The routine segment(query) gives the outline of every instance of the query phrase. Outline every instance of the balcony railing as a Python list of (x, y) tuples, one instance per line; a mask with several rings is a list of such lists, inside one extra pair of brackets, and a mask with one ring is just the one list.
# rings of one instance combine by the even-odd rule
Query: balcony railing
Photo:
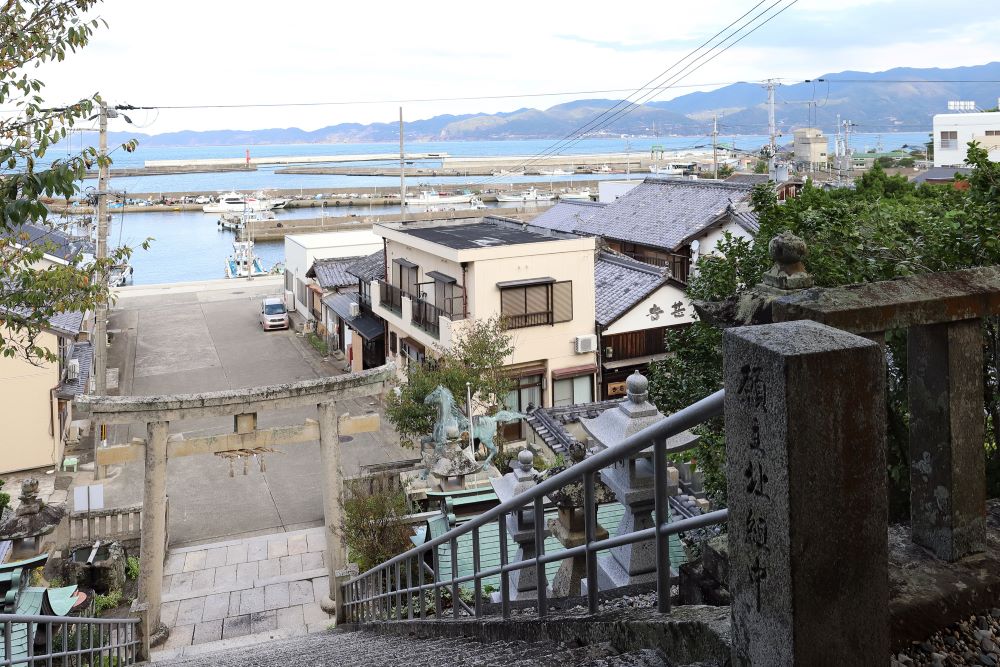
[[(8, 614), (0, 614), (0, 667), (43, 665), (131, 665), (137, 663), (140, 648), (137, 630), (138, 618), (114, 619)], [(24, 653), (15, 655), (15, 646), (25, 646)], [(36, 651), (36, 644), (41, 644), (41, 648)]]
[(440, 322), (439, 318), (443, 315), (447, 315), (445, 311), (427, 302), (420, 299), (412, 299), (412, 321), (413, 325), (425, 331), (434, 337), (439, 339), (440, 331)]
[[(545, 582), (545, 564), (581, 556), (585, 557), (588, 582), (598, 582), (598, 552), (620, 546), (646, 541), (655, 541), (657, 584), (657, 605), (660, 612), (670, 611), (671, 568), (668, 536), (726, 522), (728, 509), (671, 522), (668, 501), (667, 455), (666, 440), (707, 420), (722, 415), (725, 392), (721, 390), (538, 484), (440, 536), (411, 549), (342, 584), (345, 619), (355, 622), (412, 619), (415, 609), (422, 619), (426, 614), (425, 593), (432, 596), (437, 617), (441, 616), (441, 589), (450, 590), (452, 600), (459, 600), (459, 585), (472, 582), (475, 588), (473, 615), (482, 616), (482, 579), (500, 576), (501, 616), (509, 618), (511, 606), (509, 580), (510, 572), (534, 567), (538, 582)], [(653, 444), (654, 527), (596, 540), (597, 526), (596, 477), (600, 470), (625, 460)], [(584, 491), (585, 544), (548, 554), (544, 552), (545, 495), (581, 480)], [(537, 557), (508, 563), (506, 546), (508, 537), (507, 516), (529, 507), (533, 513)], [(488, 569), (481, 569), (479, 528), (488, 525), (497, 527), (500, 544), (501, 566)], [(439, 546), (449, 542), (452, 564), (451, 579), (434, 578), (425, 584), (423, 563), (429, 553), (433, 559), (433, 570), (439, 571)], [(471, 532), (473, 574), (457, 577), (458, 537)], [(536, 591), (538, 616), (547, 614), (547, 586), (539, 585)], [(589, 585), (586, 589), (590, 613), (598, 613), (599, 586)], [(463, 607), (455, 603), (452, 614), (458, 618)]]
[(545, 312), (530, 313), (513, 315), (503, 314), (504, 326), (508, 329), (514, 329), (553, 324), (554, 316), (552, 311), (543, 311)]
[(382, 306), (391, 311), (400, 314), (402, 309), (402, 297), (404, 293), (400, 288), (388, 283), (383, 280), (379, 280), (380, 296), (380, 302)]

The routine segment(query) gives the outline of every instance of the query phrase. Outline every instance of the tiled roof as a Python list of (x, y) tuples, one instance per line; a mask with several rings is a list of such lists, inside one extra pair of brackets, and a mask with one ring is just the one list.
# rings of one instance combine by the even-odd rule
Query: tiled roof
[(972, 168), (950, 167), (934, 167), (916, 175), (912, 180), (915, 183), (923, 183), (929, 181), (955, 180), (954, 179), (956, 173), (966, 176), (972, 173)]
[[(83, 328), (84, 312), (63, 312), (57, 313), (49, 320), (47, 328), (57, 334), (70, 337), (77, 337)], [(6, 308), (0, 307), (0, 320), (2, 320), (5, 312), (10, 313), (14, 316), (28, 317), (29, 311), (25, 308)]]
[(330, 258), (326, 259), (316, 259), (306, 274), (307, 277), (315, 278), (320, 286), (325, 290), (349, 286), (356, 284), (357, 278), (347, 273), (347, 268), (356, 262), (358, 258)]
[(597, 323), (604, 328), (610, 324), (651, 293), (666, 281), (664, 269), (622, 256), (601, 251), (595, 264), (595, 315)]
[(602, 210), (607, 204), (595, 202), (567, 200), (561, 200), (530, 221), (529, 225), (565, 232), (573, 232), (586, 220), (590, 220)]
[(750, 185), (716, 182), (704, 182), (674, 179), (649, 178), (615, 201), (609, 204), (589, 220), (582, 221), (577, 232), (676, 251), (689, 238), (717, 220), (730, 204), (748, 202), (752, 189)]
[(47, 254), (67, 261), (81, 254), (93, 252), (89, 240), (69, 235), (56, 227), (42, 224), (26, 223), (0, 234), (12, 238), (17, 244), (40, 248)]
[(89, 385), (93, 358), (93, 348), (90, 342), (75, 342), (71, 358), (79, 361), (79, 371), (77, 379), (73, 380), (66, 379), (60, 385), (57, 391), (59, 398), (69, 399), (85, 393)]
[(355, 261), (346, 268), (347, 273), (367, 282), (377, 279), (385, 279), (385, 263), (384, 250), (379, 250), (370, 255)]
[(735, 173), (723, 180), (727, 183), (748, 184), (755, 185), (768, 183), (771, 179), (768, 174), (744, 173)]

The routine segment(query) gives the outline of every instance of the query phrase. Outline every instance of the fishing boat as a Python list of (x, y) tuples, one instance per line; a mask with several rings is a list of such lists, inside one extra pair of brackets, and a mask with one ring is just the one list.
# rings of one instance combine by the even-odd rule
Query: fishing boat
[(274, 220), (276, 216), (272, 211), (245, 211), (241, 214), (231, 213), (222, 213), (217, 222), (220, 230), (229, 231), (238, 231), (244, 228), (248, 221), (254, 222)]
[(226, 259), (226, 278), (241, 278), (261, 276), (268, 274), (258, 258), (253, 255), (253, 241), (235, 241), (233, 245), (235, 253)]
[(671, 164), (659, 165), (654, 164), (649, 167), (650, 173), (656, 175), (683, 175), (684, 171), (683, 166)]
[(406, 197), (405, 201), (405, 205), (431, 206), (449, 204), (461, 204), (470, 203), (474, 194), (468, 193), (449, 195), (444, 195), (434, 190), (422, 190), (418, 196), (414, 197)]
[(204, 205), (202, 211), (208, 213), (218, 213), (233, 212), (240, 213), (244, 211), (267, 211), (284, 207), (287, 203), (287, 199), (274, 199), (256, 195), (249, 196), (233, 191), (219, 196), (218, 201)]
[(532, 187), (530, 189), (519, 192), (498, 193), (496, 196), (497, 202), (522, 202), (522, 203), (552, 200), (556, 196), (552, 193), (543, 193)]
[(604, 164), (598, 168), (594, 170), (594, 173), (608, 174), (613, 173), (611, 168), (608, 164)]
[(571, 191), (563, 193), (557, 197), (561, 200), (584, 200), (589, 201), (592, 197), (590, 188), (585, 188), (578, 191)]
[(502, 169), (500, 170), (495, 170), (491, 172), (491, 175), (495, 177), (518, 176), (518, 177), (526, 175), (523, 170), (515, 171), (511, 171)]
[(556, 176), (569, 175), (573, 172), (558, 168), (553, 169), (541, 169), (538, 171), (539, 175), (548, 176)]
[(128, 264), (120, 264), (111, 267), (108, 273), (108, 281), (110, 287), (122, 287), (131, 284), (134, 270), (132, 266)]
[(476, 210), (482, 210), (488, 208), (481, 198), (478, 196), (474, 196), (470, 201), (471, 209)]

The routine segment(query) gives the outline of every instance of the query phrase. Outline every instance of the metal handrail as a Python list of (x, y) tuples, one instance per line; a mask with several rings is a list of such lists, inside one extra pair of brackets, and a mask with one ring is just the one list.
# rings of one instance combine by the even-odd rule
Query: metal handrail
[[(29, 667), (36, 664), (54, 665), (54, 659), (61, 658), (63, 665), (70, 664), (70, 659), (76, 656), (87, 656), (89, 664), (103, 664), (105, 658), (117, 665), (137, 664), (140, 642), (136, 632), (139, 618), (97, 618), (10, 614), (0, 614), (0, 645), (3, 649), (0, 659), (0, 667)], [(34, 632), (29, 629), (27, 640), (27, 656), (17, 657), (12, 656), (14, 623), (36, 626)], [(35, 653), (36, 636), (43, 627), (45, 647), (41, 653)], [(74, 626), (78, 628), (71, 643), (69, 628)], [(81, 637), (81, 632), (87, 627), (87, 647)], [(54, 637), (58, 637), (61, 643), (59, 650), (54, 650)], [(53, 634), (53, 625), (62, 627), (57, 636)], [(96, 635), (97, 643), (92, 643)], [(94, 662), (95, 655), (98, 662)]]
[[(507, 576), (511, 571), (535, 566), (539, 582), (544, 582), (544, 567), (546, 563), (582, 555), (587, 557), (588, 580), (597, 582), (596, 551), (656, 538), (658, 607), (661, 612), (669, 611), (670, 571), (667, 539), (669, 535), (724, 522), (728, 517), (728, 510), (722, 510), (669, 524), (666, 491), (666, 439), (723, 413), (724, 389), (713, 394), (626, 438), (621, 442), (595, 454), (439, 536), (412, 548), (340, 584), (346, 608), (356, 611), (360, 605), (362, 617), (366, 608), (380, 601), (385, 601), (384, 613), (389, 616), (389, 600), (417, 592), (422, 602), (424, 590), (431, 588), (436, 598), (441, 587), (451, 586), (454, 592), (460, 583), (475, 581), (478, 589), (482, 578), (501, 574), (502, 615), (509, 615)], [(593, 491), (595, 475), (602, 469), (624, 460), (648, 447), (653, 443), (655, 527), (596, 541), (596, 505)], [(578, 480), (582, 478), (585, 496), (586, 541), (583, 545), (546, 555), (542, 538), (544, 513), (543, 500), (546, 495)], [(396, 581), (400, 582), (399, 566), (415, 558), (423, 562), (424, 553), (432, 552), (436, 565), (439, 545), (450, 543), (454, 563), (458, 537), (470, 532), (473, 536), (474, 574), (459, 578), (453, 567), (451, 580), (424, 584), (421, 569), (419, 585), (389, 590), (390, 568), (396, 567)], [(524, 510), (528, 506), (533, 506), (537, 556), (514, 563), (506, 563), (506, 531), (504, 520), (508, 513)], [(501, 567), (480, 572), (478, 554), (478, 529), (492, 522), (499, 522), (501, 545)], [(545, 615), (547, 604), (544, 584), (537, 587), (538, 615)], [(597, 585), (587, 587), (591, 613), (597, 612)], [(385, 593), (370, 593), (375, 577), (384, 584)], [(351, 592), (365, 588), (366, 595), (351, 596)], [(412, 613), (412, 605), (408, 598), (408, 613)], [(402, 614), (397, 602), (397, 618)], [(481, 610), (477, 595), (476, 611)]]

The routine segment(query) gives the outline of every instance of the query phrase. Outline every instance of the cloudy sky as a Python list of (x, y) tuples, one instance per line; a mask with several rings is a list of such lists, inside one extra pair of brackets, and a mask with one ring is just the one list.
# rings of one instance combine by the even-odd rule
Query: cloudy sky
[[(147, 134), (192, 129), (316, 128), (342, 122), (392, 121), (397, 115), (399, 103), (355, 103), (361, 101), (515, 95), (639, 88), (757, 4), (757, 0), (616, 3), (604, 1), (471, 3), (467, 2), (366, 2), (173, 0), (155, 3), (145, 0), (106, 0), (96, 11), (107, 22), (84, 51), (41, 70), (48, 102), (64, 101), (99, 92), (112, 102), (145, 105), (279, 104), (313, 102), (348, 102), (331, 106), (224, 109), (159, 110), (134, 114), (133, 119)], [(940, 2), (927, 0), (800, 0), (778, 17), (686, 78), (680, 87), (664, 92), (658, 100), (730, 82), (779, 77), (791, 82), (844, 70), (878, 71), (898, 67), (949, 67), (981, 64), (997, 59), (996, 35), (1000, 33), (1000, 2), (979, 2), (974, 21), (969, 12), (944, 11)], [(581, 97), (613, 97), (615, 93), (404, 103), (407, 118), (549, 106)], [(763, 10), (778, 0), (767, 0), (753, 12)]]

